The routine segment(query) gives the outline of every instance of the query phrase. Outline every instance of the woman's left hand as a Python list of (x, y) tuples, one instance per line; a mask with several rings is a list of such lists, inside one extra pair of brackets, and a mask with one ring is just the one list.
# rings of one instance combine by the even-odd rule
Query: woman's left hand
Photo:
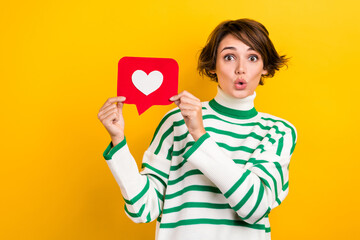
[(202, 114), (202, 105), (200, 100), (188, 92), (184, 91), (174, 96), (169, 99), (170, 101), (174, 101), (174, 103), (178, 106), (181, 111), (181, 113), (184, 118), (185, 123), (190, 133), (196, 142), (203, 134), (207, 133), (206, 132), (203, 125)]

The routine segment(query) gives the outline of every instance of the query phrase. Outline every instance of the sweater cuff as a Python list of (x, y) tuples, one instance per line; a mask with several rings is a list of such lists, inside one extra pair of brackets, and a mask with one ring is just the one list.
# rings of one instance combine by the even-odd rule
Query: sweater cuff
[(187, 160), (201, 145), (204, 141), (210, 137), (210, 136), (207, 132), (201, 136), (183, 156), (184, 159)]
[(112, 140), (106, 149), (103, 154), (103, 157), (107, 160), (111, 160), (113, 155), (119, 150), (125, 146), (126, 144), (126, 139), (124, 136), (124, 139), (119, 143), (115, 146), (113, 148), (113, 145)]

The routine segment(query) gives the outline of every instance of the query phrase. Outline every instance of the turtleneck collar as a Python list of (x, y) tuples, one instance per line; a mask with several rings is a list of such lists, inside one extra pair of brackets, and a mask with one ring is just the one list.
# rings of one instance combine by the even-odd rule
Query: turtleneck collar
[(253, 94), (241, 99), (235, 98), (231, 96), (226, 93), (218, 86), (218, 90), (217, 94), (214, 99), (209, 102), (210, 107), (215, 111), (223, 115), (234, 118), (243, 119), (249, 119), (256, 116), (258, 112), (256, 110), (254, 106), (254, 100), (256, 96), (256, 91)]

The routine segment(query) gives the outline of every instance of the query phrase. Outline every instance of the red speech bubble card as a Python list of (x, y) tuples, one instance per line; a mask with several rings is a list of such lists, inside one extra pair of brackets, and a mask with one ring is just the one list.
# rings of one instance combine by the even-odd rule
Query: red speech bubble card
[(126, 97), (125, 103), (130, 104), (135, 104), (140, 115), (153, 105), (167, 105), (173, 103), (168, 99), (178, 93), (178, 73), (179, 69), (178, 64), (174, 59), (166, 58), (156, 58), (134, 57), (124, 57), (119, 60), (118, 67), (118, 76), (117, 95)]

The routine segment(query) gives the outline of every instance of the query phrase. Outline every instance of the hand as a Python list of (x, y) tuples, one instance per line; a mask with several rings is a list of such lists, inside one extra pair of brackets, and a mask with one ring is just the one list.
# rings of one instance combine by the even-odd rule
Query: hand
[(174, 102), (179, 108), (184, 119), (186, 125), (190, 133), (196, 142), (203, 134), (207, 133), (206, 132), (203, 125), (202, 114), (202, 106), (200, 100), (188, 92), (184, 91), (174, 96), (169, 99), (169, 100)]
[(124, 139), (124, 120), (122, 112), (123, 105), (126, 98), (121, 96), (117, 97), (109, 98), (100, 109), (98, 115), (98, 117), (101, 122), (109, 133), (112, 140), (113, 146), (115, 146), (119, 143)]

